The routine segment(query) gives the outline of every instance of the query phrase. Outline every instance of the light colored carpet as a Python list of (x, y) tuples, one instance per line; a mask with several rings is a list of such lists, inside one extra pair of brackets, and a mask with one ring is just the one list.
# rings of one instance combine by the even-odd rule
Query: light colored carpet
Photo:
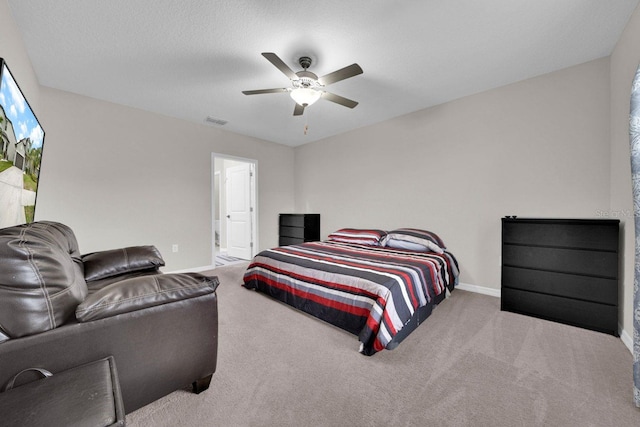
[(359, 354), (357, 337), (241, 286), (241, 278), (248, 263), (219, 267), (208, 274), (219, 276), (219, 344), (218, 367), (209, 390), (199, 395), (179, 390), (127, 416), (128, 426), (383, 426), (640, 426), (640, 412), (632, 402), (632, 356), (619, 339), (608, 335), (501, 311), (499, 299), (459, 290), (435, 309), (430, 318), (393, 351), (384, 351), (369, 358)]

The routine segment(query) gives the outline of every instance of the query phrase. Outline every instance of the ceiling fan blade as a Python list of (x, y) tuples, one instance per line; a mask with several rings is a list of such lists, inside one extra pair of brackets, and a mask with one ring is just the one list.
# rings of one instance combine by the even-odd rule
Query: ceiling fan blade
[(348, 66), (328, 74), (319, 78), (318, 81), (323, 85), (327, 85), (349, 78), (363, 73), (362, 67), (355, 63)]
[(297, 103), (295, 103), (295, 106), (293, 114), (295, 116), (299, 116), (303, 114), (305, 107)]
[(327, 100), (344, 106), (349, 108), (353, 108), (358, 105), (358, 102), (339, 96), (329, 92), (323, 91), (321, 94), (322, 98), (326, 99)]
[(273, 93), (287, 92), (289, 90), (286, 88), (275, 88), (273, 89), (252, 90), (246, 91), (242, 91), (243, 94), (248, 95), (262, 94)]
[(295, 81), (298, 77), (293, 70), (284, 63), (275, 53), (267, 52), (263, 52), (262, 55), (283, 73), (290, 79)]

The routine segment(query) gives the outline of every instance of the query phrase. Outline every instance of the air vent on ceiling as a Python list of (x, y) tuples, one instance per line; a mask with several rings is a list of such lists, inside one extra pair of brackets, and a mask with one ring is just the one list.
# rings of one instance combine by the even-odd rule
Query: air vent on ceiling
[(211, 124), (219, 126), (223, 126), (227, 124), (229, 122), (228, 121), (221, 119), (216, 118), (211, 116), (207, 116), (209, 117), (206, 117), (205, 122)]

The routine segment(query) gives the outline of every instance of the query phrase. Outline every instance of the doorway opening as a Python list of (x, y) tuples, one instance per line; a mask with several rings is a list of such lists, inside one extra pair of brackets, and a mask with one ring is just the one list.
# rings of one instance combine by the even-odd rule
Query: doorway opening
[(257, 160), (212, 153), (212, 229), (213, 265), (218, 266), (252, 259), (258, 246), (257, 241)]

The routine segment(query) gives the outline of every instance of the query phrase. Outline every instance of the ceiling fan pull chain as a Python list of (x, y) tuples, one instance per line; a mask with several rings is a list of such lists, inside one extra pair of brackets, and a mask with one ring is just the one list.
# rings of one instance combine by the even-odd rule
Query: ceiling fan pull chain
[(306, 136), (308, 133), (309, 123), (309, 119), (310, 115), (308, 112), (307, 115), (305, 115), (304, 135)]

